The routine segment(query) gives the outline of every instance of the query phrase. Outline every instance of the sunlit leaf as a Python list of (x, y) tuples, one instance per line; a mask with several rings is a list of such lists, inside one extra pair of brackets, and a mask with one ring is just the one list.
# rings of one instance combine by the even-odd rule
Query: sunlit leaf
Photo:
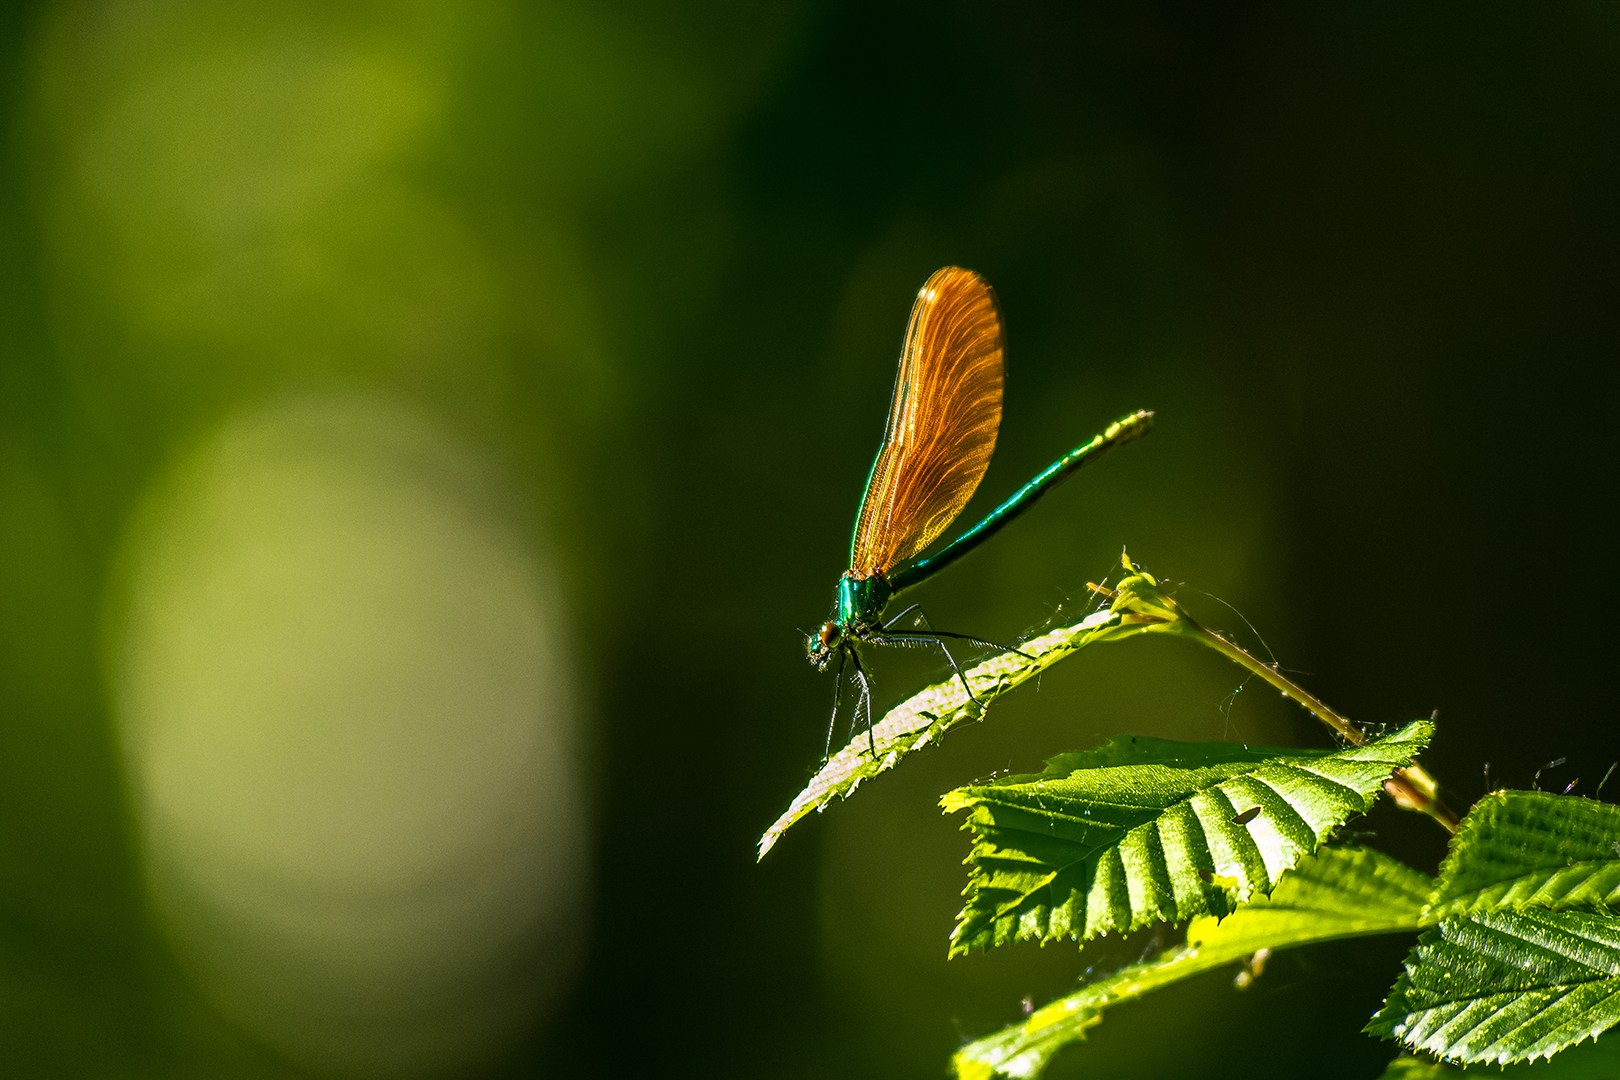
[(1567, 908), (1620, 903), (1620, 807), (1583, 798), (1526, 791), (1501, 791), (1482, 798), (1464, 819), (1442, 868), (1432, 910), (1439, 917), (1504, 908), (1548, 907)]
[(1261, 896), (1220, 922), (1206, 916), (1189, 924), (1186, 946), (1168, 950), (1155, 959), (1120, 970), (1034, 1012), (1027, 1020), (960, 1048), (953, 1060), (957, 1075), (965, 1080), (982, 1080), (997, 1075), (1025, 1078), (1037, 1076), (1059, 1048), (1084, 1039), (1086, 1030), (1100, 1022), (1105, 1009), (1193, 975), (1239, 961), (1262, 949), (1277, 949), (1340, 938), (1416, 929), (1433, 880), (1375, 850), (1326, 848), (1285, 875), (1269, 897)]
[(970, 698), (960, 679), (954, 678), (929, 687), (896, 706), (874, 725), (870, 738), (860, 730), (845, 747), (834, 753), (758, 842), (758, 857), (762, 858), (789, 827), (812, 811), (820, 811), (836, 798), (847, 797), (865, 780), (894, 767), (906, 755), (938, 742), (946, 732), (963, 723), (986, 718), (985, 706), (1088, 644), (1118, 640), (1148, 631), (1175, 631), (1181, 617), (1150, 575), (1135, 571), (1117, 585), (1110, 605), (1071, 625), (1057, 629), (1018, 645), (1019, 652), (1005, 652), (963, 671), (977, 701)]
[(949, 792), (941, 801), (946, 811), (967, 810), (966, 828), (973, 836), (966, 901), (950, 943), (952, 956), (1017, 940), (1089, 939), (1111, 931), (1128, 931), (1159, 920), (1178, 922), (1198, 915), (1221, 915), (1258, 893), (1270, 892), (1283, 873), (1322, 844), (1337, 825), (1369, 808), (1392, 771), (1409, 763), (1434, 733), (1431, 722), (1418, 721), (1379, 741), (1333, 752), (1183, 743), (1140, 737), (1113, 739), (1099, 749), (1052, 758), (1043, 774), (1006, 778)]
[(1398, 1039), (1408, 1046), (1462, 1063), (1489, 1062), (1503, 1064), (1545, 1057), (1604, 1031), (1620, 1019), (1620, 917), (1604, 912), (1529, 910), (1484, 911), (1442, 921), (1423, 935), (1405, 963), (1405, 969), (1384, 1006), (1368, 1025), (1368, 1032)]

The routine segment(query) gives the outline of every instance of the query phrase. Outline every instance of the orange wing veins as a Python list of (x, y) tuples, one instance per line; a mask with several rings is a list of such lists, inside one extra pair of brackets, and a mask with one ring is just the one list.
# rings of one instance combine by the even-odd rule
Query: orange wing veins
[(995, 445), (1000, 421), (1004, 374), (1004, 341), (999, 311), (992, 288), (974, 272), (948, 266), (934, 273), (920, 291), (907, 326), (884, 442), (870, 475), (852, 540), (850, 573), (860, 579), (883, 573), (921, 553), (956, 518), (971, 497), (987, 469)]

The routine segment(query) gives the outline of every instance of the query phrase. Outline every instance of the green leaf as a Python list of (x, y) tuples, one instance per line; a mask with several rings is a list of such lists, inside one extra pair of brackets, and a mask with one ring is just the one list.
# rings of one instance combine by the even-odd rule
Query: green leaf
[(1154, 578), (1135, 569), (1126, 558), (1124, 567), (1133, 572), (1117, 585), (1111, 605), (1074, 624), (1057, 629), (1018, 646), (1019, 653), (1005, 652), (963, 671), (977, 701), (971, 699), (957, 677), (929, 687), (896, 706), (874, 725), (871, 740), (863, 730), (829, 759), (758, 842), (758, 859), (763, 857), (787, 829), (812, 811), (821, 811), (836, 798), (847, 798), (862, 782), (894, 767), (904, 756), (940, 741), (946, 732), (967, 721), (983, 719), (989, 703), (1087, 645), (1119, 640), (1145, 632), (1176, 632), (1182, 624), (1173, 600), (1163, 594)]
[[(1538, 792), (1505, 791), (1486, 796), (1469, 812), (1453, 841), (1426, 915), (1440, 924), (1419, 941), (1388, 1001), (1367, 1029), (1457, 1061), (1503, 1063), (1546, 1057), (1620, 1021), (1620, 920), (1606, 908), (1620, 899), (1620, 808), (1582, 798)], [(1588, 1050), (1571, 1068), (1597, 1054)]]
[(1100, 1022), (1105, 1009), (1187, 977), (1239, 961), (1263, 949), (1279, 949), (1332, 939), (1418, 929), (1423, 905), (1433, 880), (1374, 850), (1327, 847), (1285, 875), (1269, 897), (1260, 897), (1221, 922), (1203, 917), (1189, 924), (1186, 946), (1168, 950), (1155, 959), (1120, 970), (1034, 1012), (1026, 1021), (963, 1046), (952, 1059), (958, 1078), (980, 1080), (995, 1076), (1036, 1077), (1059, 1048), (1084, 1039), (1086, 1030)]
[(1620, 1075), (1620, 1033), (1610, 1032), (1591, 1042), (1568, 1048), (1551, 1060), (1515, 1064), (1506, 1066), (1478, 1066), (1472, 1070), (1403, 1055), (1393, 1060), (1379, 1080), (1454, 1080), (1472, 1075), (1493, 1080), (1613, 1080)]
[(1604, 1031), (1620, 1019), (1620, 917), (1607, 913), (1533, 909), (1482, 911), (1468, 916), (1444, 919), (1421, 937), (1383, 1008), (1366, 1027), (1369, 1032), (1401, 1040), (1405, 1045), (1462, 1063), (1489, 1062), (1503, 1064), (1542, 1058)]
[(1422, 905), (1432, 889), (1435, 880), (1376, 850), (1353, 847), (1322, 848), (1285, 876), (1269, 897), (1260, 896), (1225, 919), (1203, 916), (1188, 923), (1187, 940), (1194, 947), (1246, 954), (1264, 946), (1275, 949), (1309, 942), (1418, 929), (1423, 924)]
[(1016, 940), (1089, 939), (1111, 931), (1129, 931), (1158, 920), (1179, 921), (1198, 915), (1219, 915), (1273, 887), (1283, 873), (1317, 848), (1337, 825), (1368, 808), (1393, 770), (1407, 765), (1433, 734), (1433, 724), (1420, 720), (1377, 742), (1332, 752), (1183, 743), (1140, 737), (1115, 739), (1096, 750), (1053, 758), (1045, 772), (957, 789), (941, 799), (945, 811), (968, 810), (963, 828), (973, 833), (966, 901), (951, 939), (951, 956)]
[(1482, 798), (1463, 820), (1443, 866), (1431, 910), (1439, 917), (1503, 908), (1520, 909), (1535, 906), (1564, 908), (1620, 903), (1620, 807), (1583, 798), (1524, 791), (1501, 791)]

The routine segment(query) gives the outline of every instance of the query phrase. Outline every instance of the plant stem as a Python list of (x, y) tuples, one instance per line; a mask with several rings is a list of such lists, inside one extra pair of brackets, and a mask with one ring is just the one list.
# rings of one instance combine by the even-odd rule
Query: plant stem
[[(1357, 725), (1331, 708), (1270, 665), (1265, 664), (1236, 644), (1194, 622), (1183, 614), (1193, 637), (1259, 677), (1314, 715), (1354, 746), (1364, 745), (1370, 739)], [(1422, 766), (1415, 763), (1396, 772), (1385, 784), (1386, 790), (1400, 806), (1426, 814), (1454, 835), (1457, 830), (1458, 818), (1439, 795), (1437, 782)]]

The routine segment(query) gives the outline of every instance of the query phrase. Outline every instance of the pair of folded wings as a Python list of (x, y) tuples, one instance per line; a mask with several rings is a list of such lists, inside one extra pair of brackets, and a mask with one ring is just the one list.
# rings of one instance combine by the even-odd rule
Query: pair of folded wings
[(908, 323), (883, 444), (870, 475), (852, 540), (850, 573), (859, 579), (885, 573), (921, 552), (958, 516), (982, 479), (993, 452), (1000, 423), (1004, 376), (1004, 340), (1000, 315), (993, 291), (977, 273), (949, 266), (934, 273), (920, 291)]

